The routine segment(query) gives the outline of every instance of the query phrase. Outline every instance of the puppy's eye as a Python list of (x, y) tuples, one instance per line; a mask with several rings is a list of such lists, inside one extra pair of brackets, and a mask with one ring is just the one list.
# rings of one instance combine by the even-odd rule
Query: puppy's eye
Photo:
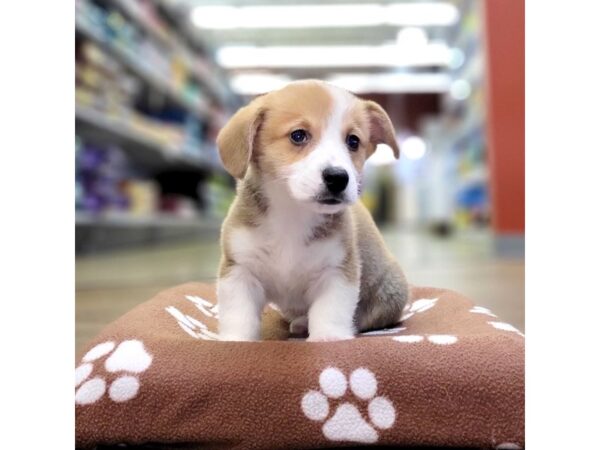
[(355, 135), (351, 134), (346, 137), (346, 143), (349, 148), (354, 151), (358, 149), (360, 143), (360, 139)]
[(294, 145), (300, 145), (304, 144), (308, 141), (309, 137), (308, 133), (305, 130), (301, 129), (297, 129), (299, 130), (294, 130), (290, 135), (290, 139)]

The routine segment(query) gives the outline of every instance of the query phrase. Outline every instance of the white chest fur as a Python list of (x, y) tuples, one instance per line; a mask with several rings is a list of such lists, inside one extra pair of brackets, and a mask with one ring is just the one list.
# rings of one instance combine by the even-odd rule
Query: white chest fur
[(322, 219), (318, 216), (287, 211), (278, 214), (272, 213), (267, 215), (258, 227), (239, 227), (232, 232), (230, 244), (231, 253), (236, 263), (246, 268), (259, 280), (263, 287), (268, 301), (278, 304), (282, 309), (294, 315), (304, 313), (313, 299), (309, 298), (310, 287), (319, 282), (320, 278), (332, 270), (340, 266), (345, 256), (345, 251), (340, 236), (336, 234), (326, 239), (310, 240), (313, 229)]

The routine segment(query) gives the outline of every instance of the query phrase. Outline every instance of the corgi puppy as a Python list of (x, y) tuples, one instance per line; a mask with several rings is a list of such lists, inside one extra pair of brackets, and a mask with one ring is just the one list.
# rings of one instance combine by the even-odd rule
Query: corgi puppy
[(308, 335), (308, 341), (331, 341), (351, 338), (359, 331), (385, 327), (397, 323), (408, 298), (408, 286), (400, 266), (387, 249), (368, 211), (359, 201), (363, 165), (379, 144), (388, 144), (398, 159), (399, 151), (392, 123), (383, 109), (377, 103), (360, 99), (347, 91), (317, 80), (302, 80), (257, 98), (236, 113), (218, 134), (217, 143), (221, 159), (227, 171), (237, 179), (237, 195), (222, 226), (221, 235), (222, 255), (218, 274), (219, 332), (221, 341), (259, 341), (262, 310), (268, 302), (275, 303), (290, 323), (290, 333)]

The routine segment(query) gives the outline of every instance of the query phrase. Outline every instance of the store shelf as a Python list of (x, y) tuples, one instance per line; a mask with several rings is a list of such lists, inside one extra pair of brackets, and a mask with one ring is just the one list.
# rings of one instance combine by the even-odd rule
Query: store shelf
[(465, 173), (460, 173), (458, 177), (457, 189), (461, 190), (464, 189), (469, 188), (475, 185), (481, 185), (487, 183), (489, 178), (489, 173), (486, 165), (482, 164), (478, 164)]
[(213, 218), (197, 217), (182, 217), (169, 214), (135, 215), (128, 213), (94, 214), (82, 212), (76, 212), (76, 227), (97, 227), (120, 228), (169, 228), (176, 227), (193, 228), (199, 231), (219, 231), (221, 224), (221, 220)]
[(124, 144), (126, 150), (137, 152), (139, 156), (149, 159), (154, 159), (155, 163), (182, 166), (193, 169), (206, 170), (217, 172), (225, 172), (219, 164), (212, 161), (205, 160), (199, 157), (185, 153), (181, 150), (156, 141), (127, 124), (126, 120), (122, 118), (114, 118), (91, 108), (80, 106), (76, 106), (76, 119), (78, 123), (77, 132), (83, 134), (98, 132), (103, 141), (111, 142), (117, 144)]
[(192, 56), (177, 36), (173, 35), (169, 35), (155, 25), (145, 16), (138, 11), (131, 0), (112, 0), (117, 7), (126, 14), (128, 18), (146, 33), (159, 43), (171, 49), (175, 54), (179, 55), (184, 63), (187, 70), (205, 87), (210, 91), (211, 96), (224, 104), (228, 101), (226, 92), (224, 87), (220, 86), (211, 76), (209, 71), (200, 70), (193, 61), (198, 56)]
[[(238, 95), (234, 93), (228, 81), (229, 76), (225, 70), (217, 65), (213, 57), (206, 58), (206, 63), (200, 66), (195, 65), (189, 62), (195, 74), (208, 86), (210, 90), (216, 94), (221, 103), (229, 109), (235, 110), (244, 104), (243, 99)], [(177, 35), (179, 47), (187, 49), (199, 44), (206, 49), (206, 43), (201, 41), (195, 33), (191, 31), (189, 24), (180, 23)], [(175, 2), (168, 0), (155, 0), (173, 21), (179, 22), (180, 18), (180, 12)], [(190, 57), (190, 61), (198, 59)], [(185, 54), (191, 54), (187, 50)], [(126, 2), (128, 0), (121, 0)]]
[(136, 3), (129, 0), (112, 0), (112, 3), (116, 5), (122, 11), (139, 27), (143, 29), (148, 34), (161, 43), (168, 46), (172, 45), (172, 41), (169, 35), (158, 28), (154, 25), (142, 14), (140, 14), (134, 5)]
[(76, 32), (93, 41), (119, 60), (133, 73), (156, 90), (167, 96), (173, 101), (193, 114), (202, 119), (215, 118), (216, 116), (211, 110), (206, 100), (193, 101), (184, 96), (181, 92), (168, 81), (139, 63), (139, 60), (133, 57), (121, 48), (107, 41), (103, 35), (92, 27), (87, 24), (82, 18), (76, 16)]

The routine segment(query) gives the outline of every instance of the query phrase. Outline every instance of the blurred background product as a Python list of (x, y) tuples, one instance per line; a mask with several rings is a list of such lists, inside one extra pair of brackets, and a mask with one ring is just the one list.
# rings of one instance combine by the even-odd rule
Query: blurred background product
[(230, 113), (241, 105), (241, 99), (230, 90), (226, 76), (203, 47), (178, 31), (179, 26), (158, 2), (130, 0), (116, 1), (97, 1), (77, 0), (76, 5), (76, 103), (77, 155), (76, 161), (77, 207), (77, 250), (82, 254), (136, 244), (161, 241), (171, 237), (216, 231), (232, 193), (233, 182), (221, 169), (213, 138)]
[(125, 300), (109, 314), (143, 299), (158, 289), (181, 281), (214, 279), (219, 252), (218, 229), (234, 194), (235, 181), (221, 168), (215, 144), (216, 134), (233, 112), (256, 96), (299, 78), (321, 78), (382, 104), (394, 123), (402, 155), (396, 162), (390, 148), (380, 148), (366, 164), (363, 199), (413, 283), (455, 288), (484, 304), (504, 300), (508, 320), (523, 328), (524, 181), (523, 0), (364, 1), (342, 0), (311, 1), (267, 0), (76, 0), (76, 195), (77, 303), (83, 318), (88, 321), (107, 292)]

